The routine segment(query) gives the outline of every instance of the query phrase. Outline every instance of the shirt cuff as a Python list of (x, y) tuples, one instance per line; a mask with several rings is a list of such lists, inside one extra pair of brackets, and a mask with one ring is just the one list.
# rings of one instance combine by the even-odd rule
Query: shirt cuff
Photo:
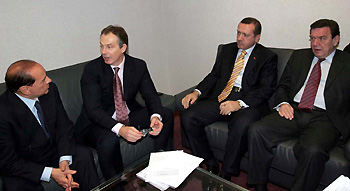
[(117, 123), (111, 130), (113, 132), (119, 137), (120, 136), (119, 133), (120, 130), (122, 126), (123, 126), (125, 125), (121, 123)]
[(154, 113), (156, 114), (154, 114), (150, 117), (150, 121), (153, 117), (157, 117), (161, 120), (159, 121), (162, 121), (162, 118), (160, 114)]
[(241, 100), (237, 100), (240, 104), (242, 107), (241, 109), (247, 108), (250, 106), (248, 105), (243, 101)]
[(290, 104), (287, 102), (283, 102), (277, 105), (277, 106), (272, 109), (276, 109), (274, 110), (279, 111), (281, 105), (286, 104)]
[(49, 182), (50, 180), (51, 175), (52, 171), (53, 168), (51, 167), (45, 167), (41, 177), (40, 180), (42, 181)]
[(72, 163), (72, 156), (70, 155), (64, 155), (66, 156), (61, 156), (59, 161), (59, 165), (62, 161), (66, 160), (69, 161), (69, 165), (73, 164)]
[(198, 89), (194, 89), (195, 92), (196, 90), (199, 94), (198, 97), (201, 95), (201, 91)]

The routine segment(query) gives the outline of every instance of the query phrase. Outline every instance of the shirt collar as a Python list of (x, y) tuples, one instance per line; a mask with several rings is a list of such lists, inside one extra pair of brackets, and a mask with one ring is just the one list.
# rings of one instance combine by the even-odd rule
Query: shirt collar
[[(334, 50), (331, 54), (326, 57), (325, 60), (331, 64), (335, 54), (336, 50)], [(314, 56), (314, 59), (313, 59), (316, 63), (318, 59), (318, 58)]]
[(123, 60), (122, 61), (118, 66), (110, 65), (114, 73), (115, 73), (115, 72), (114, 68), (119, 67), (121, 71), (122, 70), (123, 72), (124, 69), (125, 57), (123, 54)]
[[(247, 52), (246, 56), (248, 56), (248, 58), (255, 47), (256, 46), (256, 42), (253, 46), (245, 50)], [(243, 50), (244, 49), (239, 49), (238, 54), (239, 56)]]
[(15, 93), (27, 106), (31, 111), (32, 111), (35, 105), (35, 102), (40, 100), (37, 99), (39, 98), (33, 99), (25, 98), (25, 97), (18, 95), (20, 94)]

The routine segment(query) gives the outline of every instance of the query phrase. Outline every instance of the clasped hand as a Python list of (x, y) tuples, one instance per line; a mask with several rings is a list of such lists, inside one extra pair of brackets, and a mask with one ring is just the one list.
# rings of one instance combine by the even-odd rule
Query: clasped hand
[(74, 188), (79, 188), (79, 184), (73, 181), (73, 179), (72, 175), (76, 173), (78, 171), (72, 170), (70, 170), (68, 161), (62, 161), (59, 166), (59, 168), (53, 168), (51, 175), (52, 178), (61, 186), (67, 191), (71, 191), (73, 187)]
[(220, 107), (220, 114), (223, 115), (228, 115), (232, 112), (239, 111), (237, 110), (241, 109), (241, 107), (238, 101), (226, 101), (221, 103), (219, 109)]

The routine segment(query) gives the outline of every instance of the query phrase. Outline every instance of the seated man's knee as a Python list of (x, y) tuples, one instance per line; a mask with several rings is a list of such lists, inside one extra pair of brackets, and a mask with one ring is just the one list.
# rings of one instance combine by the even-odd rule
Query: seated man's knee
[(248, 136), (251, 137), (255, 137), (259, 135), (264, 131), (265, 127), (263, 124), (258, 121), (259, 122), (255, 122), (250, 125), (248, 131)]
[(120, 145), (120, 141), (118, 136), (112, 132), (107, 132), (109, 133), (105, 133), (105, 135), (101, 137), (98, 141), (100, 143), (97, 143), (97, 150), (110, 150), (119, 149)]
[(180, 117), (182, 125), (183, 123), (183, 128), (189, 128), (188, 126), (190, 125), (187, 125), (191, 123), (192, 120), (193, 122), (194, 118), (195, 120), (196, 114), (189, 109), (186, 110), (182, 112), (181, 111)]
[(320, 159), (324, 157), (322, 156), (327, 156), (327, 154), (323, 149), (316, 145), (301, 146), (295, 145), (293, 149), (296, 156), (298, 159), (302, 154), (302, 157), (312, 158), (316, 159)]

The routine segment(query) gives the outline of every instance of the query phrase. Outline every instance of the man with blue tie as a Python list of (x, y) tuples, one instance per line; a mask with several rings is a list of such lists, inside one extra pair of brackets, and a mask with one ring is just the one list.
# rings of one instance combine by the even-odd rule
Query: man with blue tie
[(56, 181), (59, 185), (67, 190), (74, 188), (79, 188), (79, 190), (89, 190), (97, 185), (99, 182), (91, 151), (86, 147), (76, 145), (73, 134), (73, 125), (66, 113), (61, 101), (57, 87), (46, 74), (45, 69), (39, 64), (34, 61), (28, 60), (21, 60), (14, 63), (8, 68), (5, 78), (7, 89), (0, 97), (0, 172), (3, 177), (4, 189), (13, 191), (22, 190), (45, 190), (41, 183), (42, 182)]

